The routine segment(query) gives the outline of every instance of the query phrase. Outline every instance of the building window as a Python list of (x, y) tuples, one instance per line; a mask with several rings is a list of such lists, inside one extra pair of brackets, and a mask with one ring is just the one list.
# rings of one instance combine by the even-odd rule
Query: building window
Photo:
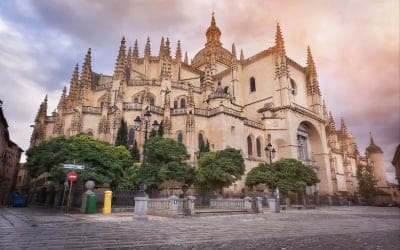
[(154, 98), (150, 98), (149, 102), (150, 104), (150, 106), (154, 106), (155, 102)]
[(257, 137), (256, 144), (257, 157), (261, 157), (261, 140), (258, 138)]
[(300, 124), (300, 125), (297, 132), (297, 141), (298, 155), (298, 159), (303, 160), (309, 160), (308, 149), (308, 142), (309, 128), (304, 124)]
[(294, 79), (290, 78), (291, 90), (292, 95), (296, 95), (297, 93), (297, 85)]
[(178, 107), (178, 103), (175, 99), (174, 104), (174, 109), (177, 109)]
[(136, 129), (133, 128), (129, 129), (128, 138), (128, 145), (133, 146), (134, 144), (135, 130)]
[(229, 88), (227, 85), (224, 89), (224, 93), (227, 94), (229, 93)]
[(180, 131), (178, 134), (178, 139), (177, 137), (178, 141), (178, 142), (183, 143), (183, 135)]
[(138, 98), (136, 96), (133, 100), (133, 104), (134, 102), (135, 104), (138, 103)]
[(180, 106), (181, 108), (185, 108), (186, 106), (186, 102), (184, 98), (183, 97), (180, 101)]
[(252, 140), (250, 136), (247, 137), (247, 141), (248, 155), (251, 156), (252, 154)]
[(250, 79), (250, 92), (252, 92), (256, 91), (256, 84), (255, 79), (256, 78), (252, 77)]

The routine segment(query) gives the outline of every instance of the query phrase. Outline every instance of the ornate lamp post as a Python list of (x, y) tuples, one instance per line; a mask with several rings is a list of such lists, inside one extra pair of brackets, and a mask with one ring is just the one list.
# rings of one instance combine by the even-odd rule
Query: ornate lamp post
[[(141, 170), (141, 179), (140, 190), (138, 194), (135, 198), (135, 216), (140, 219), (147, 219), (147, 205), (148, 199), (145, 192), (144, 169), (145, 171), (146, 162), (147, 154), (146, 156), (147, 146), (147, 140), (148, 126), (150, 122), (151, 115), (150, 111), (147, 110), (144, 115), (145, 130), (144, 131), (145, 135), (144, 139), (145, 137), (143, 148), (143, 158)], [(142, 122), (139, 116), (137, 116), (134, 121), (134, 125), (137, 131), (138, 130), (139, 131), (141, 127)], [(159, 123), (155, 120), (153, 124), (152, 123), (153, 129), (157, 131), (159, 128)]]
[[(146, 152), (147, 154), (147, 141), (148, 125), (150, 122), (151, 115), (150, 111), (146, 111), (144, 115), (145, 128), (144, 132), (145, 134), (144, 138), (143, 153), (143, 157), (141, 171), (141, 179), (140, 190), (138, 196), (144, 197), (145, 195), (144, 171), (144, 170), (146, 163), (147, 157)], [(134, 121), (134, 125), (136, 130), (139, 131), (141, 127), (142, 122), (139, 116), (137, 116)], [(159, 123), (155, 120), (152, 125), (154, 130), (158, 132), (159, 127)]]
[[(274, 187), (273, 190), (274, 198), (269, 200), (271, 201), (269, 203), (271, 212), (277, 212), (277, 214), (280, 210), (279, 187), (276, 187), (276, 190)], [(268, 143), (268, 144), (265, 149), (264, 148), (266, 154), (269, 159), (270, 167), (272, 170), (272, 159), (275, 157), (276, 151), (273, 147), (271, 143)], [(275, 193), (275, 189), (276, 191), (276, 196)]]

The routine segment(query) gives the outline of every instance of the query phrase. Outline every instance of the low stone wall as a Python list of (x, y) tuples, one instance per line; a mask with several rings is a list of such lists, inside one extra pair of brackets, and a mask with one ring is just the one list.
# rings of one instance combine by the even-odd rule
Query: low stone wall
[(241, 210), (248, 211), (248, 212), (252, 211), (252, 198), (250, 197), (246, 197), (242, 199), (211, 199), (210, 202), (210, 208), (213, 209), (232, 210)]
[(148, 199), (147, 207), (147, 211), (149, 215), (169, 216), (188, 215), (193, 215), (195, 212), (194, 205), (195, 197), (193, 196), (186, 197), (181, 199), (176, 196), (172, 196), (168, 198), (156, 199)]

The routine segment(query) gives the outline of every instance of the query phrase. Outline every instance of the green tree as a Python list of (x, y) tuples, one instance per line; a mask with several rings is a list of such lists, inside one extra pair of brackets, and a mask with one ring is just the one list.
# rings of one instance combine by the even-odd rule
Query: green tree
[(236, 181), (241, 179), (245, 171), (244, 160), (239, 150), (232, 148), (226, 148), (226, 149), (214, 152), (205, 152), (200, 155), (198, 163), (200, 163), (196, 173), (196, 183), (200, 188), (205, 189), (216, 191), (222, 193), (222, 189), (231, 185)]
[(302, 162), (295, 159), (281, 159), (271, 165), (265, 163), (261, 163), (247, 174), (245, 182), (246, 186), (251, 187), (255, 186), (259, 184), (265, 184), (271, 188), (279, 187), (280, 191), (285, 193), (289, 191), (296, 192), (303, 192), (307, 186), (313, 185), (319, 182), (317, 175), (311, 167), (303, 164)]
[(376, 188), (376, 184), (377, 182), (374, 177), (373, 166), (369, 164), (368, 164), (364, 166), (363, 165), (359, 165), (357, 169), (357, 176), (359, 184), (359, 192), (362, 198), (363, 199), (368, 202), (371, 202), (376, 194), (377, 194), (378, 189)]
[(148, 140), (147, 145), (147, 164), (145, 170), (145, 177), (147, 186), (151, 189), (157, 189), (162, 182), (166, 180), (174, 180), (191, 185), (193, 183), (194, 175), (194, 169), (186, 162), (190, 156), (187, 152), (185, 145), (182, 144), (172, 139), (159, 137), (153, 137)]
[(136, 162), (140, 162), (140, 153), (138, 148), (136, 139), (135, 138), (133, 146), (131, 147), (130, 151), (132, 158), (133, 161)]
[(117, 135), (115, 142), (115, 146), (123, 146), (128, 147), (128, 143), (127, 138), (128, 133), (127, 122), (122, 117), (120, 124), (120, 126), (118, 130)]
[(81, 164), (85, 166), (85, 170), (79, 170), (79, 181), (94, 180), (103, 183), (110, 183), (115, 186), (124, 176), (125, 172), (133, 163), (129, 151), (123, 146), (112, 147), (109, 143), (97, 141), (90, 137), (84, 134), (80, 134), (68, 138), (64, 137), (57, 137), (44, 142), (36, 147), (32, 148), (27, 151), (27, 161), (26, 166), (31, 177), (36, 177), (45, 172), (49, 172), (53, 180), (63, 182), (65, 174), (70, 170), (63, 169), (63, 163), (75, 164)]

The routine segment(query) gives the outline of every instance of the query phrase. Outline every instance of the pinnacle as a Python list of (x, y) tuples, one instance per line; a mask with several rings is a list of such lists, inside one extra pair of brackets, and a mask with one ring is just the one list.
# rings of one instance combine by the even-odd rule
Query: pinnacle
[(236, 58), (236, 48), (234, 43), (232, 43), (232, 55), (234, 58), (235, 60)]

